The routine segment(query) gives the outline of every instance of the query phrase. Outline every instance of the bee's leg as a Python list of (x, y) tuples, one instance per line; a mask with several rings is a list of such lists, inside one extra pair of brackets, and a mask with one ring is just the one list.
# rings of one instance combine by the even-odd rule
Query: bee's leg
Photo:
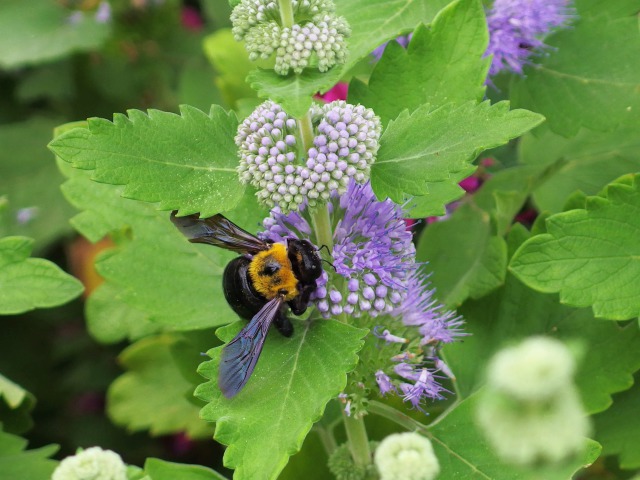
[(281, 310), (274, 319), (273, 323), (278, 331), (285, 337), (290, 337), (293, 333), (293, 326), (290, 320), (286, 316), (282, 310)]

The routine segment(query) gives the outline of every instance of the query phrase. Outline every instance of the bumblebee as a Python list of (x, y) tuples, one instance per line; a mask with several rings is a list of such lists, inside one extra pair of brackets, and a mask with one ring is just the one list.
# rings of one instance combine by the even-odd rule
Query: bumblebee
[(269, 328), (272, 322), (281, 334), (289, 338), (293, 332), (293, 325), (286, 315), (287, 307), (295, 316), (305, 313), (311, 295), (316, 287), (316, 281), (322, 273), (321, 259), (316, 249), (309, 241), (288, 237), (285, 244), (261, 240), (233, 223), (221, 214), (201, 219), (197, 214), (177, 218), (175, 210), (171, 215), (171, 222), (193, 243), (205, 243), (243, 254), (227, 264), (223, 274), (223, 289), (226, 300), (234, 311), (249, 322), (222, 350), (218, 382), (221, 390), (227, 398), (233, 397), (244, 387), (253, 371), (262, 350)]

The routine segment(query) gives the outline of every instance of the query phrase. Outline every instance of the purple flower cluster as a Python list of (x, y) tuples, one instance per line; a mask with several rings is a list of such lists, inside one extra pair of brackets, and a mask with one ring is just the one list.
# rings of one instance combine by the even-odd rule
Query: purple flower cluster
[(311, 107), (311, 119), (316, 131), (312, 146), (306, 153), (306, 158), (299, 158), (299, 135), (297, 121), (290, 117), (275, 103), (268, 101), (258, 107), (239, 127), (235, 141), (239, 148), (240, 163), (238, 170), (242, 183), (249, 183), (258, 189), (257, 196), (260, 201), (270, 207), (278, 206), (284, 213), (297, 209), (304, 203), (314, 207), (318, 201), (327, 202), (334, 191), (345, 192), (350, 178), (362, 183), (369, 178), (370, 166), (375, 159), (381, 127), (379, 120), (369, 108), (350, 105), (342, 101)]
[[(451, 342), (461, 334), (460, 327), (463, 321), (433, 299), (434, 292), (422, 283), (411, 234), (405, 227), (402, 208), (388, 200), (381, 202), (377, 200), (369, 184), (360, 185), (351, 180), (345, 193), (341, 195), (333, 194), (330, 210), (334, 220), (332, 261), (335, 271), (326, 271), (318, 281), (318, 287), (312, 298), (319, 312), (326, 318), (346, 314), (355, 317), (367, 316), (391, 319), (391, 325), (380, 333), (381, 328), (374, 329), (374, 334), (385, 341), (397, 344), (398, 348), (392, 360), (397, 363), (391, 372), (379, 370), (375, 376), (382, 395), (394, 390), (418, 408), (426, 398), (440, 398), (442, 390), (434, 374), (438, 371), (447, 372), (446, 366), (437, 358), (436, 347), (441, 343)], [(307, 216), (309, 210), (304, 208), (299, 212), (282, 213), (276, 208), (264, 222), (263, 238), (278, 242), (286, 242), (287, 237), (308, 238), (312, 229)], [(412, 354), (406, 349), (412, 344), (406, 337), (416, 338), (413, 346), (420, 351)], [(427, 361), (435, 367), (430, 369), (425, 366)], [(397, 330), (402, 336), (394, 334), (391, 330)]]
[(485, 56), (493, 55), (492, 63), (488, 75), (493, 75), (506, 70), (521, 74), (530, 57), (546, 47), (542, 39), (556, 28), (565, 27), (575, 15), (570, 5), (570, 0), (496, 0), (487, 15), (490, 38), (489, 43)]

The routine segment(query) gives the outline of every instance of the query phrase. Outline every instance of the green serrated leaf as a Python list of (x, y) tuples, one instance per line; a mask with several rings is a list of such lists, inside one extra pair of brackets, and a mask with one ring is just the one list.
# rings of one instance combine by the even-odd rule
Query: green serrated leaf
[(220, 107), (214, 105), (208, 115), (194, 107), (182, 106), (180, 115), (150, 109), (148, 115), (138, 110), (130, 110), (127, 116), (115, 114), (113, 123), (103, 119), (94, 118), (89, 120), (89, 129), (77, 129), (69, 131), (53, 140), (49, 146), (60, 158), (77, 168), (92, 170), (92, 179), (98, 182), (125, 186), (122, 196), (148, 202), (158, 202), (158, 208), (163, 210), (178, 209), (182, 215), (199, 212), (204, 216), (210, 216), (233, 207), (241, 200), (244, 188), (239, 182), (236, 171), (237, 161), (236, 147), (233, 139), (237, 129), (237, 119), (233, 113), (227, 113)]
[(464, 103), (468, 101), (482, 101), (485, 89), (484, 82), (490, 62), (488, 58), (482, 58), (488, 42), (488, 35), (482, 2), (478, 0), (456, 0), (439, 12), (430, 29), (420, 25), (415, 31), (407, 49), (402, 48), (397, 42), (390, 42), (366, 85), (361, 80), (352, 80), (349, 90), (349, 102), (360, 103), (374, 110), (384, 124), (397, 117), (405, 109), (412, 111), (424, 104), (438, 106), (448, 103)]
[(586, 209), (579, 209), (553, 215), (546, 220), (547, 233), (533, 237), (520, 247), (511, 262), (510, 269), (522, 281), (531, 287), (544, 292), (559, 292), (561, 302), (578, 307), (592, 306), (596, 317), (619, 320), (640, 316), (640, 290), (637, 279), (640, 274), (640, 246), (638, 239), (640, 232), (640, 175), (632, 178), (632, 184), (612, 183), (605, 190), (602, 195), (588, 198)]
[(431, 440), (441, 468), (438, 480), (474, 480), (478, 479), (493, 480), (535, 480), (539, 479), (552, 480), (565, 480), (572, 477), (573, 473), (591, 464), (598, 458), (601, 449), (597, 443), (585, 438), (585, 451), (581, 456), (561, 465), (536, 468), (522, 468), (505, 464), (498, 459), (482, 433), (478, 428), (475, 415), (480, 394), (478, 393), (464, 400), (425, 433)]
[[(555, 295), (542, 294), (529, 289), (511, 275), (507, 275), (505, 286), (479, 300), (468, 301), (457, 311), (466, 319), (465, 331), (471, 334), (463, 342), (449, 345), (445, 349), (447, 361), (456, 375), (459, 395), (465, 398), (484, 384), (484, 370), (486, 363), (496, 351), (510, 343), (532, 335), (548, 335), (566, 342), (578, 342), (590, 353), (579, 362), (576, 379), (586, 411), (593, 413), (605, 410), (611, 403), (611, 394), (629, 388), (633, 380), (632, 373), (640, 367), (640, 330), (635, 322), (621, 329), (616, 323), (595, 320), (590, 309), (574, 309), (560, 304)], [(516, 230), (509, 238), (510, 248), (515, 236), (521, 241), (525, 239), (524, 232)]]
[(596, 439), (603, 445), (603, 455), (618, 455), (620, 467), (624, 469), (635, 469), (640, 468), (640, 451), (638, 447), (640, 443), (640, 418), (637, 414), (640, 408), (640, 382), (636, 381), (631, 388), (614, 396), (613, 405), (607, 410), (594, 417)]
[[(207, 403), (200, 414), (204, 419), (216, 423), (215, 439), (228, 447), (224, 456), (224, 465), (235, 470), (234, 478), (255, 480), (276, 478), (288, 461), (288, 457), (300, 449), (303, 441), (315, 421), (320, 418), (327, 403), (346, 386), (346, 373), (354, 368), (365, 331), (331, 320), (294, 321), (295, 329), (292, 338), (286, 338), (272, 331), (268, 337), (259, 361), (251, 378), (243, 390), (233, 399), (226, 399), (217, 387), (218, 366), (221, 347), (208, 352), (213, 360), (203, 363), (198, 371), (211, 381), (198, 387), (195, 394)], [(222, 331), (224, 340), (230, 340), (240, 329), (242, 321)]]
[[(427, 105), (420, 107), (410, 115), (406, 110), (386, 128), (380, 140), (380, 147), (376, 161), (371, 170), (371, 184), (378, 198), (388, 197), (398, 203), (404, 203), (405, 197), (431, 195), (430, 185), (439, 182), (451, 183), (456, 174), (469, 169), (469, 165), (481, 151), (503, 144), (539, 124), (543, 119), (537, 114), (523, 110), (509, 111), (508, 102), (491, 105), (487, 102), (479, 104), (469, 102), (460, 106), (450, 104), (434, 109)], [(450, 202), (452, 198), (438, 198), (442, 205)]]
[(203, 404), (193, 401), (192, 393), (196, 385), (184, 377), (174, 358), (176, 345), (186, 343), (189, 348), (181, 351), (182, 360), (191, 363), (194, 372), (201, 359), (198, 347), (177, 335), (161, 335), (143, 339), (130, 346), (120, 354), (119, 361), (127, 371), (113, 382), (109, 388), (107, 402), (108, 414), (116, 424), (127, 427), (129, 431), (149, 430), (151, 435), (185, 432), (192, 438), (200, 438), (210, 436), (213, 431), (213, 427), (199, 418), (198, 413)]
[[(150, 322), (161, 328), (179, 330), (206, 328), (231, 322), (237, 318), (226, 302), (222, 293), (222, 273), (225, 265), (233, 257), (230, 253), (210, 246), (190, 244), (170, 221), (167, 212), (159, 212), (146, 203), (120, 198), (121, 187), (95, 183), (83, 175), (66, 182), (61, 189), (72, 204), (83, 211), (71, 220), (74, 227), (91, 241), (96, 241), (113, 232), (126, 232), (118, 236), (117, 247), (102, 254), (96, 262), (97, 272), (113, 287), (100, 293), (98, 299), (89, 301), (90, 325), (103, 324), (98, 327), (112, 341), (126, 336), (135, 338), (154, 330)], [(109, 314), (120, 309), (123, 304), (128, 311), (119, 332), (104, 326)], [(144, 319), (142, 324), (133, 322)]]
[(7, 433), (0, 430), (0, 475), (4, 478), (14, 480), (48, 480), (59, 462), (47, 458), (55, 454), (58, 449), (58, 445), (51, 445), (31, 450), (25, 450), (28, 442), (24, 439)]
[(91, 13), (82, 14), (76, 21), (71, 21), (70, 16), (72, 12), (60, 4), (46, 0), (32, 0), (27, 4), (20, 0), (4, 0), (0, 5), (0, 69), (14, 69), (25, 66), (51, 61), (78, 51), (85, 51), (100, 48), (110, 35), (111, 27), (110, 22), (104, 23), (98, 22)]
[(177, 479), (182, 480), (228, 480), (224, 476), (206, 467), (199, 465), (192, 465), (168, 462), (160, 459), (153, 458), (149, 458), (145, 461), (144, 470), (151, 480), (173, 480)]
[(448, 219), (428, 225), (418, 243), (416, 257), (418, 261), (427, 262), (426, 270), (433, 272), (430, 279), (436, 289), (440, 301), (450, 308), (455, 308), (469, 297), (476, 298), (482, 297), (502, 284), (505, 280), (507, 261), (507, 248), (503, 238), (495, 235), (492, 231), (490, 214), (476, 207), (467, 204), (458, 208)]
[(65, 303), (80, 295), (83, 289), (82, 285), (78, 280), (62, 271), (58, 266), (47, 260), (35, 258), (29, 258), (33, 245), (33, 240), (25, 237), (5, 237), (0, 240), (0, 314), (16, 314), (39, 308), (47, 308), (57, 306)]
[(637, 126), (617, 129), (611, 132), (603, 133), (582, 129), (576, 136), (569, 139), (554, 134), (548, 130), (535, 136), (530, 134), (525, 135), (519, 145), (519, 153), (520, 161), (532, 165), (540, 165), (561, 162), (560, 168), (534, 191), (533, 198), (538, 209), (554, 213), (563, 211), (567, 200), (573, 192), (579, 190), (588, 195), (595, 195), (608, 183), (626, 173), (640, 171), (640, 140)]
[(526, 68), (523, 76), (515, 76), (511, 89), (511, 98), (515, 106), (531, 109), (547, 116), (549, 126), (554, 132), (567, 137), (576, 135), (581, 126), (602, 131), (610, 130), (620, 124), (636, 124), (640, 118), (640, 39), (637, 23), (638, 5), (635, 1), (635, 8), (617, 9), (616, 2), (589, 7), (589, 1), (577, 1), (577, 19), (572, 27), (561, 31), (546, 40), (550, 53)]

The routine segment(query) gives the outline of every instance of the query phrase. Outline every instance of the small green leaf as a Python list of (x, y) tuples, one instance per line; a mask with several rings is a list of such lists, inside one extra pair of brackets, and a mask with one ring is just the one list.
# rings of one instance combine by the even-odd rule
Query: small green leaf
[(47, 260), (34, 258), (28, 258), (32, 250), (33, 240), (25, 237), (5, 237), (0, 240), (0, 314), (16, 314), (39, 308), (47, 308), (57, 306), (65, 303), (80, 295), (83, 289), (82, 285), (78, 280), (62, 271), (58, 266)]
[(559, 162), (559, 169), (538, 187), (533, 194), (533, 198), (539, 210), (554, 213), (561, 212), (571, 194), (578, 190), (588, 195), (595, 195), (608, 183), (626, 173), (640, 171), (640, 139), (638, 135), (638, 126), (617, 129), (611, 132), (601, 133), (582, 129), (576, 136), (569, 139), (554, 134), (548, 130), (543, 133), (525, 135), (519, 145), (519, 156), (521, 162), (531, 165), (542, 165)]
[[(217, 385), (218, 366), (221, 347), (208, 351), (213, 360), (201, 364), (199, 372), (211, 381), (197, 387), (196, 395), (207, 403), (200, 414), (204, 419), (216, 423), (215, 439), (228, 447), (224, 456), (224, 465), (235, 470), (234, 479), (275, 479), (288, 461), (288, 457), (299, 450), (313, 423), (321, 417), (326, 404), (346, 386), (346, 374), (355, 367), (357, 360), (356, 352), (360, 349), (365, 331), (331, 320), (295, 321), (294, 336), (285, 338), (272, 330), (267, 339), (262, 353), (250, 380), (242, 391), (232, 399), (224, 398)], [(225, 340), (230, 340), (243, 324), (239, 322), (221, 331)]]
[(46, 0), (31, 0), (27, 8), (22, 0), (3, 0), (0, 4), (0, 69), (12, 69), (54, 60), (77, 51), (97, 50), (108, 38), (111, 28), (110, 23), (99, 23), (91, 13), (84, 14), (76, 21), (71, 21), (70, 16), (72, 12), (60, 4)]
[(550, 46), (549, 53), (525, 69), (524, 75), (515, 76), (511, 89), (511, 98), (515, 106), (530, 109), (541, 113), (547, 117), (549, 126), (554, 132), (567, 137), (575, 135), (581, 127), (602, 131), (610, 130), (621, 124), (637, 124), (640, 112), (640, 36), (638, 32), (637, 17), (638, 6), (616, 10), (618, 2), (599, 3), (589, 6), (587, 1), (578, 1), (575, 25), (559, 32), (544, 41)]
[(607, 410), (594, 417), (597, 440), (603, 445), (603, 455), (619, 455), (619, 466), (624, 469), (635, 469), (640, 468), (640, 451), (638, 447), (640, 443), (640, 417), (638, 413), (640, 406), (640, 382), (636, 381), (632, 388), (614, 396), (613, 405)]
[(431, 440), (441, 468), (438, 480), (474, 480), (478, 479), (493, 480), (535, 480), (539, 479), (552, 480), (568, 480), (577, 471), (591, 464), (598, 458), (601, 448), (596, 442), (585, 438), (585, 450), (583, 454), (562, 465), (536, 468), (522, 468), (505, 464), (498, 459), (477, 425), (475, 416), (480, 392), (464, 400), (425, 433)]
[(4, 376), (0, 373), (0, 422), (6, 432), (19, 434), (27, 431), (33, 426), (33, 422), (31, 418), (30, 413), (35, 405), (36, 401), (34, 396), (20, 386)]
[[(459, 395), (465, 398), (484, 384), (484, 370), (486, 363), (496, 351), (510, 343), (534, 335), (548, 335), (566, 342), (579, 342), (588, 353), (578, 364), (576, 379), (585, 407), (589, 413), (604, 411), (611, 403), (611, 394), (627, 389), (632, 383), (632, 373), (640, 367), (640, 330), (635, 322), (621, 329), (616, 323), (595, 320), (590, 309), (574, 309), (560, 304), (555, 295), (541, 294), (528, 288), (511, 275), (507, 275), (505, 285), (482, 299), (467, 302), (457, 311), (466, 319), (465, 331), (470, 334), (463, 342), (447, 345), (445, 349), (447, 361), (456, 375)], [(523, 231), (516, 229), (516, 236), (523, 241)]]
[(421, 105), (428, 103), (436, 107), (448, 103), (463, 103), (474, 100), (478, 102), (482, 100), (485, 89), (484, 82), (490, 62), (488, 58), (482, 58), (488, 42), (488, 34), (482, 3), (478, 0), (456, 0), (439, 12), (430, 29), (418, 25), (406, 50), (396, 42), (390, 42), (366, 85), (361, 80), (352, 80), (349, 90), (349, 102), (360, 103), (374, 110), (384, 124), (397, 117), (405, 109), (412, 111)]
[(173, 480), (177, 479), (182, 480), (228, 480), (224, 476), (206, 467), (199, 465), (192, 465), (168, 462), (160, 459), (152, 458), (148, 458), (145, 462), (144, 469), (145, 473), (149, 476), (150, 480)]
[(587, 198), (586, 209), (573, 210), (551, 216), (546, 221), (547, 233), (533, 237), (520, 247), (511, 261), (510, 268), (517, 277), (531, 287), (544, 292), (560, 292), (561, 302), (577, 307), (592, 306), (596, 317), (618, 320), (622, 320), (640, 316), (640, 287), (637, 280), (640, 275), (640, 214), (640, 175), (625, 183), (611, 183), (601, 196)]
[(2, 478), (14, 480), (42, 480), (49, 479), (57, 465), (58, 462), (47, 458), (55, 454), (58, 449), (58, 445), (51, 445), (31, 450), (25, 450), (28, 442), (24, 439), (7, 433), (0, 430), (0, 473)]
[(505, 240), (492, 232), (491, 219), (489, 214), (470, 204), (466, 204), (458, 208), (449, 219), (434, 223), (428, 226), (420, 238), (417, 249), (417, 260), (428, 263), (424, 269), (433, 273), (430, 279), (437, 291), (438, 299), (450, 308), (455, 308), (469, 297), (476, 298), (482, 297), (502, 284), (505, 280), (507, 261), (507, 250)]
[(129, 110), (128, 115), (115, 114), (113, 123), (103, 119), (94, 118), (89, 120), (89, 129), (77, 129), (69, 131), (53, 140), (49, 146), (60, 158), (77, 168), (92, 170), (92, 179), (97, 182), (124, 185), (123, 196), (148, 202), (159, 202), (158, 208), (163, 210), (178, 209), (182, 215), (199, 212), (204, 216), (210, 216), (232, 208), (241, 200), (244, 188), (239, 182), (236, 170), (238, 160), (234, 140), (238, 121), (234, 114), (225, 112), (222, 108), (214, 105), (208, 115), (193, 107), (182, 106), (180, 115), (150, 109), (148, 114), (135, 110)]
[[(196, 385), (183, 376), (175, 358), (179, 343), (188, 348), (180, 350), (181, 361), (189, 362), (194, 372), (201, 360), (199, 347), (176, 335), (162, 335), (143, 339), (125, 349), (118, 359), (127, 371), (113, 382), (109, 388), (107, 406), (109, 415), (116, 424), (127, 427), (129, 431), (149, 430), (151, 435), (162, 435), (170, 433), (186, 432), (191, 438), (202, 438), (212, 434), (214, 428), (199, 418), (198, 413), (202, 406), (201, 402), (194, 401), (192, 395)], [(213, 335), (209, 345), (215, 341)]]
[[(487, 102), (479, 104), (469, 102), (460, 106), (450, 104), (434, 109), (425, 104), (410, 115), (406, 110), (396, 119), (391, 122), (382, 135), (377, 159), (371, 170), (372, 186), (378, 198), (389, 197), (398, 203), (403, 203), (407, 197), (432, 195), (431, 184), (441, 182), (453, 183), (457, 173), (468, 170), (470, 164), (481, 151), (501, 145), (534, 127), (543, 120), (539, 114), (522, 110), (509, 111), (508, 102), (491, 105)], [(443, 196), (434, 200), (444, 205), (454, 199)]]

